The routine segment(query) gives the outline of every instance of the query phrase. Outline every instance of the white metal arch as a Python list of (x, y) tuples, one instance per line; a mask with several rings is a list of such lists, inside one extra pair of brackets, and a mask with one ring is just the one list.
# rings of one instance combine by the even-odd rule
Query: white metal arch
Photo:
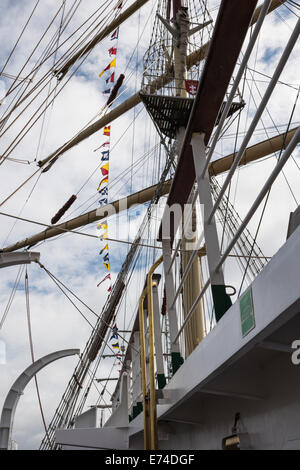
[(32, 262), (38, 262), (40, 258), (40, 253), (36, 252), (15, 252), (11, 253), (0, 253), (0, 268), (23, 264), (29, 264)]
[(79, 355), (80, 351), (79, 349), (67, 349), (54, 352), (39, 359), (25, 369), (23, 373), (19, 376), (10, 389), (9, 393), (8, 393), (3, 406), (0, 425), (0, 449), (7, 450), (10, 442), (14, 418), (15, 413), (18, 402), (26, 386), (33, 377), (42, 369), (49, 364), (61, 358), (77, 354)]

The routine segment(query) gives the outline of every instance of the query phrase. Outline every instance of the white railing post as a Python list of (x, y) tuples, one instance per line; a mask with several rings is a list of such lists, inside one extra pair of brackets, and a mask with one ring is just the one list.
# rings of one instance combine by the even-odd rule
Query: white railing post
[(206, 155), (205, 157), (206, 147), (204, 141), (204, 133), (195, 133), (192, 137), (191, 143), (193, 151), (194, 166), (197, 180), (200, 203), (203, 208), (203, 220), (205, 243), (210, 276), (212, 293), (215, 311), (215, 316), (217, 321), (220, 319), (232, 304), (230, 298), (226, 293), (223, 273), (222, 269), (215, 273), (215, 268), (221, 256), (216, 225), (214, 216), (210, 221), (208, 219), (212, 209), (213, 203), (208, 172), (207, 170), (203, 173), (206, 161)]

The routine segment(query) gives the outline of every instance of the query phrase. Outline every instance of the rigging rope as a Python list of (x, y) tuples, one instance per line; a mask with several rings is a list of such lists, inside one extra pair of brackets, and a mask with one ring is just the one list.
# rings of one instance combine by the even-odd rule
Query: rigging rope
[[(39, 262), (38, 263), (43, 270), (48, 274), (60, 289), (68, 298), (74, 306), (78, 309), (76, 306), (59, 285), (63, 286), (64, 290), (65, 289), (71, 294), (83, 305), (92, 313), (96, 316), (97, 320), (100, 316), (92, 309), (80, 298), (68, 287), (52, 273), (43, 265)], [(111, 327), (102, 319), (101, 321), (104, 323), (113, 331), (113, 327)], [(88, 320), (84, 317), (92, 327), (94, 330), (94, 328)], [(126, 341), (120, 334), (119, 336), (126, 342)]]
[(24, 265), (20, 265), (19, 268), (11, 293), (6, 306), (2, 317), (0, 323), (0, 330), (1, 330), (8, 314), (14, 298), (20, 281), (25, 267)]
[[(46, 103), (45, 109), (40, 113), (30, 126), (29, 125), (34, 118), (38, 111), (35, 112), (27, 122), (25, 125), (7, 148), (2, 156), (2, 160), (0, 164), (7, 158), (16, 147), (23, 139), (31, 129), (34, 125), (46, 111), (50, 104), (52, 104), (55, 98), (59, 95), (66, 85), (78, 70), (82, 64), (88, 57), (92, 50), (90, 50), (75, 69), (66, 82), (62, 86), (55, 96), (51, 100), (48, 104), (46, 102), (51, 94), (56, 92), (56, 87), (50, 92), (48, 97), (42, 103), (39, 107), (38, 110)], [(5, 132), (9, 129), (20, 116), (28, 107), (47, 85), (47, 82), (39, 92), (37, 96), (33, 98), (30, 102), (12, 122), (6, 129)], [(102, 23), (108, 22), (109, 19), (115, 10), (113, 9), (108, 12), (106, 16), (102, 21)], [(88, 44), (82, 53), (79, 58), (80, 59), (88, 46)], [(5, 133), (3, 132), (0, 137)], [(26, 128), (28, 129), (24, 132)], [(13, 144), (16, 142), (15, 146)]]
[[(239, 296), (241, 292), (242, 288), (249, 265), (251, 256), (251, 255), (253, 251), (262, 222), (263, 218), (269, 198), (272, 187), (273, 186), (271, 186), (267, 194), (259, 221), (257, 227), (253, 242), (245, 270), (243, 276), (239, 290), (238, 295)], [(288, 125), (285, 137), (286, 138), (293, 116), (296, 106), (299, 95), (300, 88), (300, 86), (293, 106)], [(284, 148), (285, 146), (283, 142), (283, 145), (279, 155), (277, 158), (277, 164), (280, 159)], [(298, 207), (298, 204), (296, 199), (296, 207)]]
[(5, 63), (0, 73), (0, 75), (3, 75), (3, 73), (6, 67), (16, 48), (18, 44), (28, 25), (38, 5), (40, 1), (41, 0), (37, 0), (37, 1), (27, 21), (22, 29), (22, 30), (18, 38)]
[[(33, 342), (32, 333), (30, 313), (29, 290), (29, 282), (28, 277), (27, 266), (26, 265), (25, 280), (25, 290), (26, 304), (27, 320), (29, 340), (32, 363), (34, 363), (35, 362)], [(43, 424), (48, 441), (50, 442), (50, 440), (46, 424), (40, 393), (39, 389), (38, 382), (36, 375), (34, 377), (35, 382), (36, 390), (39, 406), (40, 411)]]

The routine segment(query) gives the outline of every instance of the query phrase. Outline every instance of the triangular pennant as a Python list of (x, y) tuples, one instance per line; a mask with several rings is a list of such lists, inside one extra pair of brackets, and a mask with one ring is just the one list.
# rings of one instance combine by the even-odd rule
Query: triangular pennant
[(105, 146), (109, 146), (111, 144), (109, 143), (111, 142), (107, 141), (105, 142), (99, 147), (94, 150), (94, 152), (98, 151), (99, 149)]
[(104, 277), (105, 278), (101, 280), (97, 285), (98, 288), (106, 279), (111, 279), (111, 275), (109, 274), (108, 274)]
[(99, 254), (101, 255), (103, 252), (103, 251), (108, 250), (108, 244), (107, 244), (103, 247), (105, 248), (102, 248)]
[(106, 205), (108, 203), (108, 199), (107, 198), (103, 198), (98, 201), (98, 202), (100, 206)]
[(108, 178), (106, 175), (100, 182), (98, 187), (97, 190), (98, 192), (102, 184), (107, 183), (108, 183)]
[(118, 39), (119, 31), (119, 27), (112, 33), (111, 38), (111, 40), (116, 39)]
[(102, 240), (106, 240), (108, 236), (106, 231), (104, 234), (100, 235), (99, 239)]
[(99, 75), (100, 78), (105, 72), (106, 71), (110, 69), (111, 68), (116, 66), (116, 59), (114, 58), (107, 66)]

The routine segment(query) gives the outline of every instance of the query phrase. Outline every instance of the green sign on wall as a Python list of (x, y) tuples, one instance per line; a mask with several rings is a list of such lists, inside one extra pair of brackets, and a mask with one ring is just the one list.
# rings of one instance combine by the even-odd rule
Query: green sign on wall
[(240, 309), (241, 323), (242, 335), (243, 337), (247, 335), (255, 326), (255, 321), (253, 304), (252, 295), (252, 289), (250, 288), (241, 296), (240, 301)]

